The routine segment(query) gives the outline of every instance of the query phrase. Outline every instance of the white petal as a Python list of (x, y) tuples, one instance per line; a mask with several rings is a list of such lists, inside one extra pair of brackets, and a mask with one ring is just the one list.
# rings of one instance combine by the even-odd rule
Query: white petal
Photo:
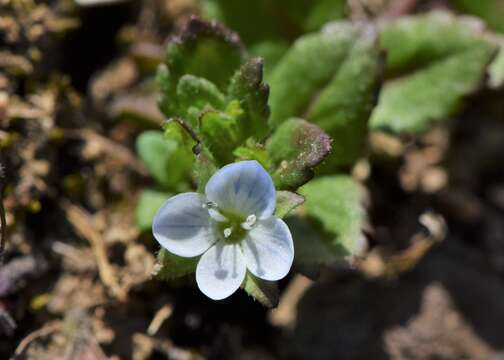
[(285, 277), (289, 271), (292, 265), (294, 254), (294, 250), (292, 237), (288, 227), (282, 220), (273, 217), (258, 222), (252, 230), (248, 234), (242, 243), (242, 248), (246, 261), (248, 270), (256, 276), (265, 280), (275, 281)]
[(219, 210), (213, 209), (212, 208), (207, 210), (210, 216), (214, 221), (219, 222), (225, 222), (229, 220), (218, 211)]
[(201, 258), (197, 266), (196, 273), (196, 279), (198, 286), (203, 293), (210, 298), (216, 300), (224, 299), (232, 294), (239, 288), (245, 277), (246, 269), (245, 259), (238, 244), (227, 244), (223, 241), (219, 241), (216, 245), (211, 247)]
[(255, 214), (259, 218), (267, 218), (271, 216), (276, 206), (276, 193), (273, 182), (271, 177), (261, 165), (256, 160), (250, 161), (243, 161), (227, 165), (222, 168), (213, 175), (208, 182), (205, 189), (206, 195), (209, 200), (216, 203), (221, 209), (236, 212), (246, 217), (251, 214)]
[(200, 255), (208, 249), (217, 239), (213, 230), (207, 208), (202, 207), (206, 200), (203, 195), (196, 193), (182, 193), (167, 200), (158, 211), (155, 216), (152, 227), (153, 235), (160, 244), (170, 252), (176, 255), (184, 257), (192, 257)]

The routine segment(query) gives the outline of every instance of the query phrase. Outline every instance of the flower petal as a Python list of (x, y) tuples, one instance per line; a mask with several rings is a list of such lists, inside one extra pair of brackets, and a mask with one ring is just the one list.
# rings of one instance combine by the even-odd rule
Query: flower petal
[(201, 258), (197, 266), (196, 273), (196, 280), (199, 288), (205, 295), (214, 300), (224, 299), (232, 294), (239, 288), (245, 277), (246, 271), (246, 266), (244, 256), (238, 244), (227, 244), (223, 241), (219, 241), (206, 252)]
[(205, 190), (208, 200), (214, 202), (222, 209), (238, 213), (246, 217), (251, 214), (255, 214), (259, 218), (267, 218), (271, 216), (276, 206), (276, 193), (273, 182), (271, 177), (261, 165), (255, 160), (243, 161), (226, 165), (214, 174), (207, 183)]
[(289, 229), (283, 221), (272, 216), (271, 218), (258, 222), (254, 228), (250, 231), (242, 243), (242, 248), (247, 265), (248, 270), (254, 275), (265, 280), (276, 281), (286, 276), (292, 266), (294, 255), (294, 249), (292, 237)]
[(202, 206), (206, 200), (203, 195), (196, 193), (182, 193), (167, 200), (161, 207), (155, 215), (152, 227), (153, 235), (160, 244), (170, 252), (176, 255), (184, 257), (192, 257), (200, 255), (208, 249), (217, 239), (213, 230), (210, 217), (207, 209)]

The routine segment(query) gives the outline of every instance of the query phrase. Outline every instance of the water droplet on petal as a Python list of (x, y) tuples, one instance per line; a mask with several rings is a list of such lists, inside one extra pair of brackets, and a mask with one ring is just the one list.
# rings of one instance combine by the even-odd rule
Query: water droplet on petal
[(217, 204), (215, 202), (209, 201), (203, 204), (202, 205), (203, 208), (211, 209), (216, 208), (218, 208)]

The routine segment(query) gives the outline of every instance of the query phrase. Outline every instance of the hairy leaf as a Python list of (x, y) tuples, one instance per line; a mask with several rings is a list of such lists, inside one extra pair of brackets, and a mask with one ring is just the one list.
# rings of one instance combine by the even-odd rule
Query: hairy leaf
[(136, 146), (139, 156), (146, 166), (153, 178), (164, 188), (170, 190), (176, 190), (180, 188), (181, 183), (188, 179), (191, 171), (192, 163), (192, 159), (186, 148), (176, 140), (171, 138), (166, 138), (163, 132), (151, 130), (142, 133), (137, 139)]
[(435, 12), (430, 14), (402, 18), (398, 20), (382, 24), (381, 44), (387, 51), (387, 69), (389, 79), (381, 93), (378, 105), (372, 115), (371, 124), (372, 128), (386, 128), (396, 132), (415, 132), (425, 130), (431, 122), (445, 119), (458, 110), (464, 97), (476, 90), (481, 83), (496, 48), (485, 36), (482, 24), (476, 20), (462, 17), (458, 18), (446, 13)]
[(345, 262), (349, 254), (343, 247), (333, 246), (334, 236), (322, 230), (320, 224), (307, 216), (300, 215), (295, 213), (295, 214), (286, 218), (285, 220), (293, 236), (295, 255), (294, 263), (297, 271), (314, 280), (318, 278), (321, 266), (327, 266), (338, 265)]
[(209, 150), (217, 162), (221, 165), (233, 162), (233, 151), (238, 145), (240, 138), (240, 132), (235, 118), (223, 112), (211, 111), (207, 111), (202, 114), (200, 118), (200, 124), (199, 128), (203, 143)]
[(488, 24), (490, 28), (500, 32), (504, 32), (504, 0), (486, 0), (482, 1), (466, 0), (451, 0), (457, 9), (468, 14), (474, 15), (480, 17)]
[(260, 141), (267, 135), (268, 129), (267, 121), (270, 114), (268, 103), (269, 87), (262, 82), (263, 78), (262, 72), (263, 66), (263, 62), (261, 58), (252, 58), (244, 63), (232, 79), (229, 91), (229, 97), (232, 99), (238, 99), (241, 107), (246, 114), (240, 123), (245, 138), (252, 136)]
[(244, 59), (245, 53), (244, 49), (237, 34), (232, 32), (217, 22), (210, 22), (204, 21), (193, 16), (178, 35), (170, 39), (167, 49), (166, 60), (166, 64), (175, 84), (183, 75), (190, 74), (204, 78), (217, 85), (218, 89), (225, 90), (231, 77), (238, 68)]
[(258, 42), (270, 40), (292, 40), (299, 36), (306, 31), (316, 31), (325, 23), (342, 17), (345, 0), (264, 0), (246, 1), (224, 0), (207, 0), (204, 8), (206, 15), (220, 20), (237, 31), (246, 43), (250, 45)]
[(232, 76), (238, 69), (245, 58), (245, 51), (237, 35), (218, 23), (204, 21), (192, 16), (178, 34), (169, 40), (167, 47), (165, 62), (158, 67), (157, 79), (161, 92), (159, 104), (160, 109), (166, 117), (180, 116), (186, 119), (194, 126), (197, 121), (199, 113), (206, 105), (218, 110), (223, 109), (225, 99), (221, 91), (226, 91)]
[(493, 88), (501, 88), (504, 84), (504, 38), (500, 36), (499, 41), (500, 46), (498, 54), (490, 65), (488, 71), (489, 69), (489, 86)]
[(235, 161), (254, 160), (258, 161), (265, 169), (270, 169), (270, 162), (269, 155), (264, 145), (256, 142), (252, 139), (248, 139), (244, 145), (239, 147), (234, 150), (233, 154), (235, 157)]
[(217, 171), (217, 167), (214, 160), (208, 152), (204, 149), (200, 149), (198, 154), (196, 156), (196, 160), (194, 166), (194, 176), (196, 181), (197, 187), (197, 192), (204, 193), (205, 188), (206, 184), (212, 175)]
[(156, 80), (159, 85), (160, 91), (160, 96), (158, 104), (160, 110), (166, 117), (170, 117), (179, 115), (180, 110), (177, 104), (176, 95), (176, 87), (177, 81), (173, 79), (170, 72), (165, 64), (158, 65), (156, 76)]
[(277, 202), (275, 212), (275, 216), (279, 218), (283, 218), (296, 208), (302, 204), (303, 204), (305, 200), (303, 196), (299, 195), (299, 194), (288, 191), (277, 191)]
[(265, 306), (269, 308), (273, 308), (277, 306), (279, 299), (279, 293), (278, 288), (276, 282), (266, 281), (258, 278), (248, 272), (247, 272), (246, 276), (242, 285), (242, 288), (251, 296)]
[(209, 109), (222, 110), (225, 106), (225, 97), (214, 84), (204, 78), (200, 78), (193, 75), (183, 75), (180, 79), (177, 85), (176, 94), (177, 107), (179, 108), (179, 115), (187, 119), (193, 127), (197, 126), (197, 119), (192, 119), (188, 116), (187, 111), (190, 108), (194, 108), (198, 110)]
[(169, 252), (163, 248), (158, 252), (157, 261), (153, 275), (159, 279), (164, 280), (169, 280), (184, 276), (195, 272), (199, 258), (200, 257), (196, 257), (190, 258), (180, 257)]
[[(363, 230), (366, 219), (366, 213), (363, 207), (364, 191), (358, 183), (349, 176), (345, 175), (337, 175), (318, 178), (310, 182), (301, 188), (299, 192), (306, 198), (303, 208), (306, 220), (319, 231), (319, 238), (327, 244), (332, 254), (341, 258), (360, 254), (366, 248), (366, 241)], [(316, 237), (303, 240), (310, 241), (317, 241)], [(310, 263), (309, 259), (303, 260)]]
[(344, 17), (346, 2), (345, 0), (320, 0), (316, 1), (313, 1), (313, 5), (305, 19), (303, 23), (303, 27), (306, 32), (318, 31), (327, 23)]
[(270, 159), (274, 167), (273, 174), (273, 178), (277, 189), (295, 189), (310, 180), (314, 176), (313, 169), (320, 164), (329, 153), (331, 148), (331, 140), (326, 133), (315, 125), (301, 119), (296, 118), (292, 118), (282, 124), (276, 131), (271, 138), (267, 146)]
[(353, 164), (360, 157), (367, 130), (367, 122), (376, 98), (382, 71), (382, 56), (377, 46), (377, 35), (375, 29), (370, 24), (358, 23), (341, 22), (328, 25), (319, 33), (306, 35), (297, 40), (271, 73), (269, 83), (271, 87), (270, 104), (272, 114), (270, 120), (272, 126), (277, 127), (291, 116), (302, 116), (324, 129), (334, 140), (334, 151), (327, 160), (330, 167), (334, 168)]

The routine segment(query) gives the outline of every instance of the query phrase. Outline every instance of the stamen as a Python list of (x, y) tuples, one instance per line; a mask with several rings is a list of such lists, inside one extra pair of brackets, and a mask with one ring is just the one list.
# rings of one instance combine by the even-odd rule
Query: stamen
[(232, 232), (232, 229), (230, 228), (225, 228), (223, 232), (225, 238), (229, 238), (227, 237), (231, 236)]
[(251, 230), (255, 224), (257, 219), (257, 217), (253, 214), (252, 214), (247, 217), (245, 222), (241, 224), (241, 227), (246, 230)]

